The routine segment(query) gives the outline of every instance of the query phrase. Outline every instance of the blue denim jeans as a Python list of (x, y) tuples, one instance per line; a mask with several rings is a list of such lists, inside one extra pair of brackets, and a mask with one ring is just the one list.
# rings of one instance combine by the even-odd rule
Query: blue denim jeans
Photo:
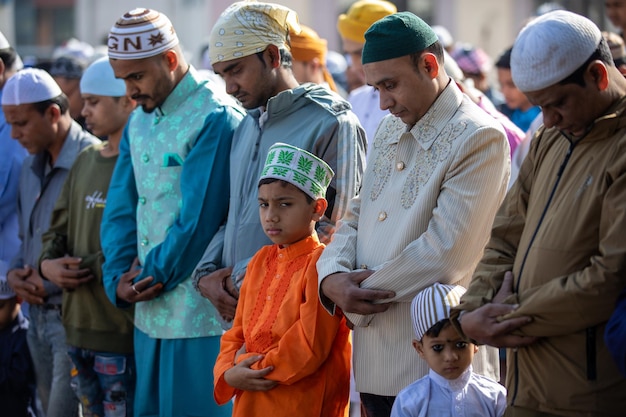
[(78, 401), (70, 386), (70, 372), (72, 367), (67, 351), (65, 331), (62, 324), (61, 313), (60, 309), (50, 309), (37, 305), (30, 305), (30, 323), (27, 335), (27, 340), (35, 370), (37, 393), (46, 417), (71, 417), (78, 416)]
[(76, 347), (68, 345), (68, 353), (74, 365), (72, 372), (72, 386), (82, 406), (83, 417), (129, 417), (133, 415), (133, 403), (135, 392), (135, 363), (133, 354), (121, 354), (101, 352)]

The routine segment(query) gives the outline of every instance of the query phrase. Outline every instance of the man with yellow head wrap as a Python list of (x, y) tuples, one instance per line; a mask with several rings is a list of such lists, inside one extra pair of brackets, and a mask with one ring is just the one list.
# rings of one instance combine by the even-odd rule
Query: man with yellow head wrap
[(338, 92), (337, 88), (331, 75), (326, 66), (327, 46), (327, 41), (323, 39), (311, 28), (302, 25), (300, 33), (290, 31), (291, 45), (291, 51), (293, 58), (293, 62), (292, 69), (295, 77), (300, 83), (311, 82), (324, 85), (333, 91)]
[[(361, 61), (361, 56), (365, 40), (364, 34), (371, 25), (380, 19), (397, 11), (396, 6), (387, 0), (359, 0), (351, 5), (346, 13), (339, 16), (337, 24), (337, 28), (341, 36), (344, 52), (349, 58), (351, 62), (352, 70), (356, 75), (364, 80), (364, 73)], [(366, 84), (351, 91), (348, 100), (352, 106), (354, 112), (365, 129), (368, 141), (372, 141), (379, 123), (389, 112), (380, 109), (379, 94), (372, 86)]]
[(328, 242), (336, 221), (343, 215), (349, 202), (358, 192), (365, 160), (365, 134), (356, 117), (350, 109), (350, 104), (321, 85), (308, 83), (300, 85), (292, 73), (288, 39), (289, 30), (300, 33), (296, 12), (277, 4), (245, 1), (232, 4), (222, 13), (211, 32), (209, 40), (209, 49), (214, 70), (224, 79), (227, 92), (240, 101), (249, 112), (235, 133), (230, 156), (230, 203), (227, 223), (209, 245), (194, 272), (195, 288), (213, 303), (220, 313), (227, 328), (234, 315), (238, 294), (235, 288), (240, 286), (249, 260), (259, 248), (270, 243), (259, 222), (256, 179), (260, 174), (269, 149), (275, 142), (282, 142), (307, 150), (325, 161), (336, 174), (326, 192), (329, 208), (318, 224), (317, 230), (322, 242)]

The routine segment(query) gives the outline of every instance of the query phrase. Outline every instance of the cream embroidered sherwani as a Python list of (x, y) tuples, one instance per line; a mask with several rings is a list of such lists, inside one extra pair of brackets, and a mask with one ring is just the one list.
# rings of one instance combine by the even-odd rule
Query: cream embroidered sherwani
[[(419, 291), (435, 282), (468, 286), (474, 268), (482, 255), (496, 211), (504, 197), (510, 172), (509, 146), (504, 132), (498, 123), (461, 93), (454, 83), (450, 83), (419, 122), (409, 130), (399, 118), (387, 116), (378, 128), (369, 158), (360, 195), (354, 198), (338, 229), (317, 264), (320, 282), (331, 273), (373, 268), (375, 272), (360, 287), (396, 291), (393, 304), (386, 312), (369, 316), (346, 314), (354, 324), (354, 369), (357, 392), (396, 396), (401, 389), (428, 373), (428, 366), (417, 354), (411, 344), (414, 335), (411, 324), (410, 305), (412, 299)], [(474, 362), (474, 369), (479, 373), (499, 380), (497, 350), (482, 346)], [(320, 293), (321, 301), (331, 313), (334, 309), (334, 304)]]

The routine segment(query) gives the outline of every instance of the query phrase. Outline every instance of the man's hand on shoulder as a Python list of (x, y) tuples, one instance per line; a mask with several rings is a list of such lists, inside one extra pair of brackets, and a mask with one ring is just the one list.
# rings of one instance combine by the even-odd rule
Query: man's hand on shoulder
[(395, 293), (391, 291), (368, 289), (362, 289), (359, 284), (375, 272), (372, 270), (361, 270), (359, 271), (335, 273), (327, 276), (321, 282), (320, 289), (323, 294), (345, 312), (365, 315), (378, 313), (386, 311), (390, 307), (390, 303), (375, 303), (378, 301), (383, 301), (394, 297)]

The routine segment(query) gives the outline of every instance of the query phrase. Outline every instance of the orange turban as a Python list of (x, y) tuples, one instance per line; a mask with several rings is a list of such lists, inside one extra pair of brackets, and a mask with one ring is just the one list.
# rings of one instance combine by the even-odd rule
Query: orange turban
[(301, 30), (298, 34), (290, 30), (290, 35), (291, 53), (294, 60), (297, 61), (307, 62), (317, 58), (322, 66), (324, 75), (324, 79), (328, 84), (332, 91), (337, 91), (334, 81), (332, 77), (326, 68), (327, 40), (320, 38), (318, 34), (311, 28), (300, 24)]

